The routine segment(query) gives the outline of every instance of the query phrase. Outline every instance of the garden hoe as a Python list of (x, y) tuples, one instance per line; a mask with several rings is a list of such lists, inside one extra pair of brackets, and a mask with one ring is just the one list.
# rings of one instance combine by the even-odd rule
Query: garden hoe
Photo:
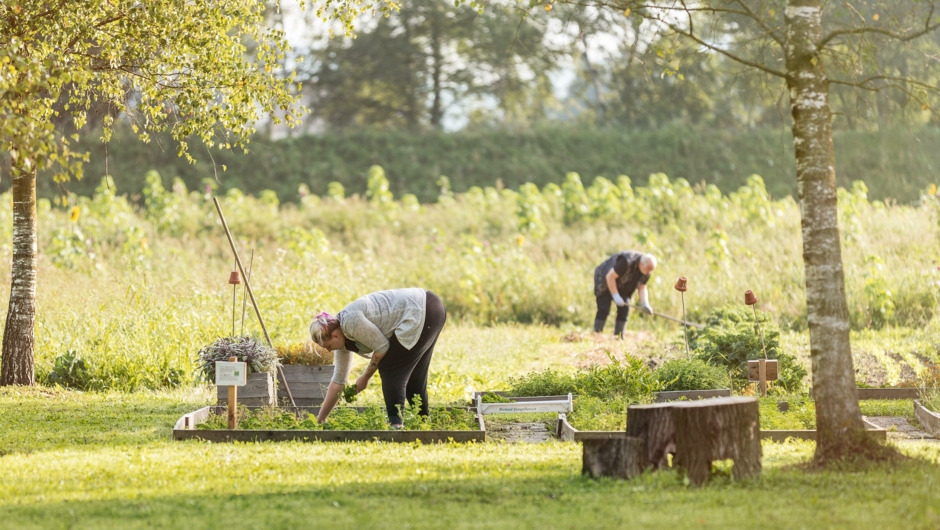
[[(705, 325), (684, 320), (667, 315), (659, 313), (653, 311), (651, 315), (669, 320), (688, 326), (695, 327), (699, 329), (704, 329)], [(629, 303), (625, 304), (631, 308), (641, 310), (640, 307)]]

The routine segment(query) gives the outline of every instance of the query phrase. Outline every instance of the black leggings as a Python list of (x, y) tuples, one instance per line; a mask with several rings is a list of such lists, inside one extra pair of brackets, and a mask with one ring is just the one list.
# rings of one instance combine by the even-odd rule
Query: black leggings
[(426, 293), (426, 313), (424, 327), (416, 344), (410, 349), (404, 348), (393, 333), (389, 341), (391, 345), (379, 364), (378, 369), (382, 382), (382, 388), (389, 419), (392, 424), (402, 424), (400, 408), (404, 408), (406, 398), (410, 405), (415, 395), (419, 396), (421, 400), (420, 414), (427, 416), (429, 411), (427, 388), (429, 365), (437, 339), (446, 321), (446, 311), (440, 298), (430, 291)]
[[(595, 319), (595, 323), (606, 321), (613, 303), (613, 298), (609, 291), (606, 291), (600, 295), (596, 296), (597, 310)], [(615, 322), (625, 323), (629, 314), (629, 307), (625, 305), (622, 307), (618, 306), (617, 309)], [(624, 300), (629, 301), (630, 297), (626, 296)]]

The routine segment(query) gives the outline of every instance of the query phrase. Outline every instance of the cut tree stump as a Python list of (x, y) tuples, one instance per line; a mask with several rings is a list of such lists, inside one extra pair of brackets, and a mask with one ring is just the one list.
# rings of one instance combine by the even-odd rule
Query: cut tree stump
[(586, 435), (581, 437), (583, 448), (583, 462), (582, 473), (597, 478), (604, 476), (625, 479), (629, 479), (642, 473), (646, 466), (645, 449), (645, 442), (641, 439), (628, 436), (624, 433), (598, 433), (597, 436)]
[(728, 397), (692, 402), (673, 403), (671, 409), (675, 435), (675, 451), (674, 464), (685, 469), (692, 484), (703, 485), (710, 473), (712, 461), (730, 459), (734, 460), (733, 475), (736, 479), (759, 476), (761, 469), (761, 453), (758, 402), (757, 398), (741, 397)]
[(669, 402), (644, 405), (632, 405), (628, 407), (626, 435), (643, 440), (645, 444), (646, 461), (643, 467), (651, 467), (655, 470), (668, 468), (668, 455), (676, 452), (675, 438), (675, 430), (671, 411), (677, 402)]

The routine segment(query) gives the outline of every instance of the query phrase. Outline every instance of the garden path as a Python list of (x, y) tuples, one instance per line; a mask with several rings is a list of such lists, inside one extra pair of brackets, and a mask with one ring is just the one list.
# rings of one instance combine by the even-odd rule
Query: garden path
[(553, 435), (545, 422), (533, 422), (501, 421), (497, 419), (490, 419), (489, 416), (486, 420), (486, 432), (488, 440), (503, 441), (510, 443), (522, 442), (531, 443), (540, 443), (553, 439)]
[(940, 441), (935, 438), (928, 433), (910, 424), (906, 418), (898, 416), (866, 416), (865, 419), (874, 424), (889, 431), (887, 434), (889, 440), (898, 441), (912, 441), (919, 440), (940, 443)]

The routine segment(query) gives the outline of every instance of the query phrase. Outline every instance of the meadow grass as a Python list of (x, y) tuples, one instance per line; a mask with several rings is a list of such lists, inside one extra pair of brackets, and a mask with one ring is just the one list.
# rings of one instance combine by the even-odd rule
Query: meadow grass
[(933, 528), (939, 523), (934, 488), (940, 478), (940, 448), (919, 442), (900, 446), (912, 458), (900, 464), (809, 473), (798, 466), (812, 457), (812, 442), (764, 443), (763, 473), (759, 480), (735, 481), (721, 468), (704, 489), (690, 487), (674, 472), (648, 474), (632, 481), (592, 480), (580, 476), (580, 446), (574, 443), (512, 444), (258, 443), (218, 444), (170, 441), (170, 428), (180, 413), (204, 403), (206, 394), (149, 393), (107, 395), (47, 389), (4, 389), (0, 390), (0, 508), (0, 528), (112, 527), (291, 528), (300, 526), (355, 525), (436, 528), (622, 527), (628, 525), (656, 528), (683, 526), (715, 528), (762, 526), (774, 528), (852, 526), (888, 528)]

